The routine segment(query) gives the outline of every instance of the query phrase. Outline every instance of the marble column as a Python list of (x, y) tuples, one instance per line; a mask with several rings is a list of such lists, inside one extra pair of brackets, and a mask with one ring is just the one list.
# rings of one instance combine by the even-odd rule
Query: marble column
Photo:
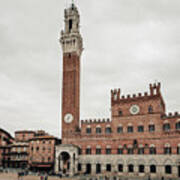
[(96, 164), (91, 164), (92, 171), (91, 174), (96, 174)]
[(172, 165), (172, 173), (174, 177), (178, 177), (178, 166), (174, 165), (173, 167)]

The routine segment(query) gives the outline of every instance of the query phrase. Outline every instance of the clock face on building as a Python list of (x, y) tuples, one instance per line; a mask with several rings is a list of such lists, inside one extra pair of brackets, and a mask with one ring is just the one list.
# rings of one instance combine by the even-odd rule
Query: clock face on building
[(68, 113), (64, 116), (64, 121), (67, 123), (71, 123), (72, 122), (74, 118), (72, 114)]
[(135, 115), (139, 113), (140, 109), (138, 105), (132, 105), (130, 108), (130, 113), (133, 115)]

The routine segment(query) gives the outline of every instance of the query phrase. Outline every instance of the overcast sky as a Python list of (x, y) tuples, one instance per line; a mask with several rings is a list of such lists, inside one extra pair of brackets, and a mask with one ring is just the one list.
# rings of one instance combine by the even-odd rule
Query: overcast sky
[[(81, 75), (81, 119), (110, 117), (110, 89), (117, 88), (121, 88), (121, 95), (148, 91), (149, 84), (159, 80), (162, 84), (161, 90), (167, 106), (167, 112), (179, 111), (180, 107), (180, 87), (179, 83), (180, 71), (180, 0), (87, 0), (79, 0), (76, 3), (79, 9), (81, 17), (81, 31), (84, 43), (84, 49), (81, 60), (82, 64)], [(43, 129), (53, 135), (60, 137), (61, 102), (62, 66), (62, 51), (58, 40), (60, 36), (60, 32), (64, 26), (63, 22), (64, 18), (64, 8), (70, 4), (71, 0), (0, 0), (0, 127), (5, 129), (13, 135), (15, 130), (31, 130)]]

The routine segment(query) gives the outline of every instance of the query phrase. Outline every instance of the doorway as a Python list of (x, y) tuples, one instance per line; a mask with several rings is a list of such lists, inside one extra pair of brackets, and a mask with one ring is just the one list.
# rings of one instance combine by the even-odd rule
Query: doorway
[(91, 174), (91, 164), (86, 164), (86, 174)]

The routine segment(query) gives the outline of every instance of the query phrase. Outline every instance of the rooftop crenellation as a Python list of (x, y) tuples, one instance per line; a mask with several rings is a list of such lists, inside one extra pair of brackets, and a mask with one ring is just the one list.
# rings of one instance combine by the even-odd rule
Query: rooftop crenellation
[(155, 83), (153, 84), (149, 84), (150, 93), (149, 91), (149, 93), (147, 92), (135, 94), (129, 95), (131, 94), (127, 94), (125, 97), (125, 95), (121, 95), (120, 92), (121, 92), (120, 89), (115, 89), (111, 90), (111, 98), (112, 102), (118, 102), (130, 100), (136, 100), (145, 98), (150, 97), (160, 96), (161, 94), (160, 90), (161, 86), (161, 84), (159, 83)]
[(106, 123), (110, 122), (110, 119), (108, 118), (104, 118), (100, 119), (91, 119), (81, 120), (81, 122), (85, 124), (86, 122), (86, 124), (99, 123)]

